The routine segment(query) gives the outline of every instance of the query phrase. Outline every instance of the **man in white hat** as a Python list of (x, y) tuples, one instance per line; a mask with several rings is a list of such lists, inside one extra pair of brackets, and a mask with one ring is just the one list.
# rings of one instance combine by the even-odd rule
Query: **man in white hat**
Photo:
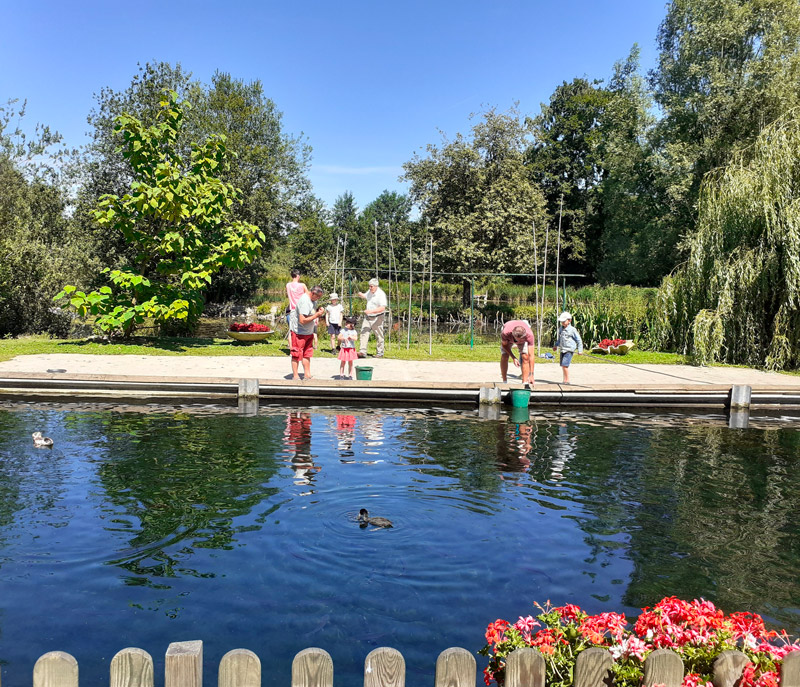
[(367, 344), (371, 333), (375, 333), (377, 349), (375, 357), (382, 358), (384, 354), (384, 337), (383, 328), (385, 312), (388, 305), (388, 301), (385, 292), (379, 288), (379, 281), (376, 277), (369, 280), (369, 289), (367, 293), (357, 292), (358, 297), (366, 299), (366, 304), (360, 332), (360, 345), (359, 358), (366, 358)]
[(343, 312), (343, 307), (339, 301), (338, 293), (332, 291), (329, 295), (330, 304), (326, 306), (326, 313), (325, 318), (327, 327), (327, 331), (330, 336), (331, 350), (333, 353), (337, 347), (337, 338), (341, 328)]

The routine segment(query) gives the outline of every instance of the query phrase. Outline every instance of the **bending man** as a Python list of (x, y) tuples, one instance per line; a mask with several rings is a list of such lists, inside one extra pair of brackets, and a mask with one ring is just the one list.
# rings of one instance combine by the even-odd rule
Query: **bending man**
[[(501, 336), (501, 357), (500, 364), (502, 381), (507, 382), (508, 365), (509, 357), (513, 360), (515, 366), (521, 367), (522, 383), (534, 385), (534, 351), (534, 335), (528, 323), (521, 320), (511, 320), (504, 325)], [(512, 349), (516, 344), (519, 354), (519, 359), (515, 357)]]

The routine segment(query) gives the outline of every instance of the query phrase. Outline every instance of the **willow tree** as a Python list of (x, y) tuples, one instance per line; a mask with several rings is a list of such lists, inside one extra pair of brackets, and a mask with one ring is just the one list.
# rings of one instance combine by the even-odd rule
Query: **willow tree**
[(687, 241), (689, 260), (663, 281), (659, 296), (662, 343), (692, 353), (700, 363), (719, 361), (760, 366), (775, 370), (796, 367), (800, 364), (800, 111), (794, 110), (765, 128), (752, 146), (736, 154), (730, 164), (707, 175), (701, 193), (697, 228)]

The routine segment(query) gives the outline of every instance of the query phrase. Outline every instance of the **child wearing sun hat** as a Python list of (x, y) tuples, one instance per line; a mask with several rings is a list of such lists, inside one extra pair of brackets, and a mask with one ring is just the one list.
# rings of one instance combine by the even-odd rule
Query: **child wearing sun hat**
[(326, 306), (326, 314), (325, 316), (328, 334), (330, 335), (331, 350), (332, 352), (336, 350), (338, 335), (341, 329), (343, 311), (343, 307), (339, 302), (339, 298), (337, 292), (332, 292), (329, 296), (330, 304)]
[(559, 360), (562, 371), (563, 381), (564, 384), (569, 384), (569, 368), (572, 358), (576, 352), (580, 356), (583, 352), (583, 342), (576, 328), (571, 324), (572, 320), (572, 316), (570, 312), (564, 310), (558, 318), (559, 325), (557, 335), (557, 344), (552, 350), (559, 349)]

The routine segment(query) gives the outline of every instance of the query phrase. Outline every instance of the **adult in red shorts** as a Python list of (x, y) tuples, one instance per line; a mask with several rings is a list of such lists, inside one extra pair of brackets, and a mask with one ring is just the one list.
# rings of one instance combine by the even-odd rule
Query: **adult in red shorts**
[[(534, 335), (528, 323), (522, 320), (512, 320), (504, 324), (501, 336), (501, 357), (500, 364), (502, 381), (507, 382), (508, 365), (509, 357), (513, 359), (514, 365), (521, 368), (523, 383), (535, 384), (533, 375), (534, 369)], [(513, 346), (517, 347), (519, 354), (519, 360), (513, 353)]]
[(325, 307), (314, 305), (324, 292), (320, 286), (314, 286), (309, 293), (303, 294), (298, 301), (295, 309), (292, 313), (290, 323), (291, 334), (290, 339), (291, 361), (293, 380), (299, 380), (298, 370), (301, 360), (304, 371), (304, 379), (311, 379), (311, 371), (310, 360), (313, 355), (315, 321), (325, 316)]

